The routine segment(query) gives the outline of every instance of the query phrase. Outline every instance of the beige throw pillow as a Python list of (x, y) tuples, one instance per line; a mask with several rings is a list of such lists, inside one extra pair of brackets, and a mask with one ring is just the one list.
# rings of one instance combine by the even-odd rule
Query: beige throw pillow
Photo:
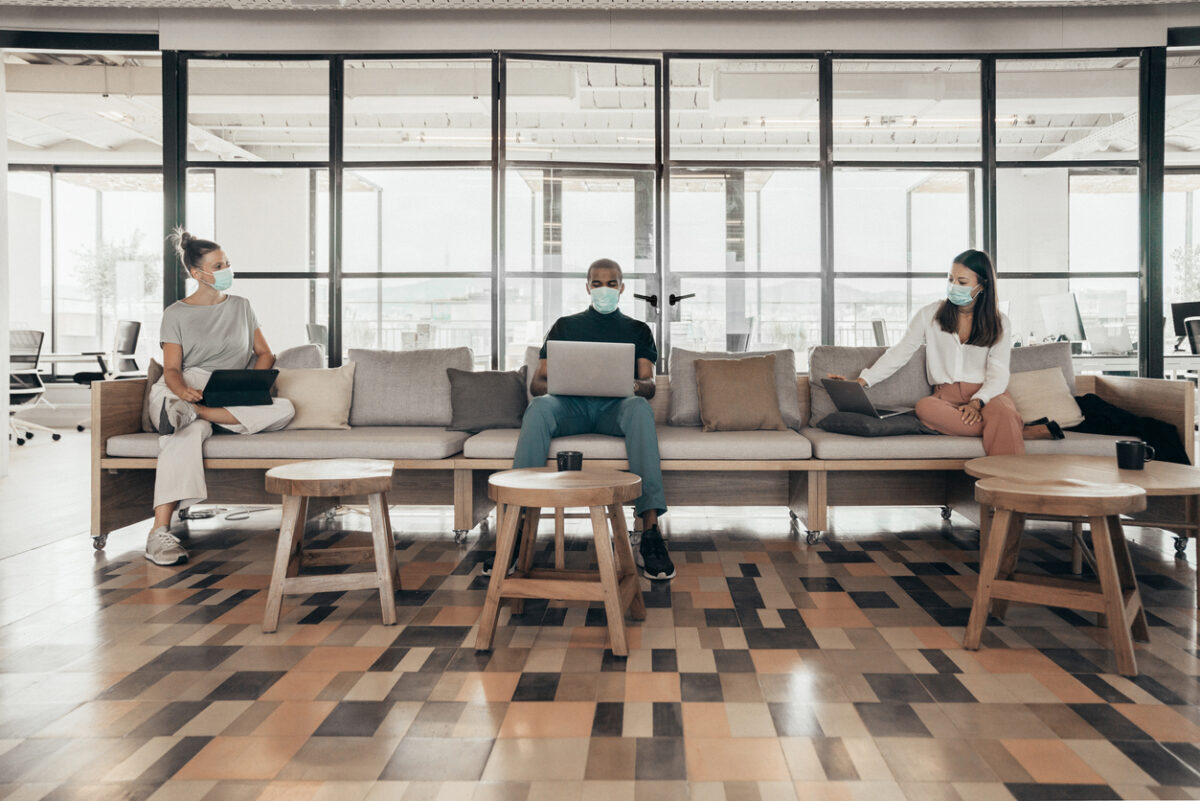
[(704, 431), (787, 430), (780, 409), (775, 383), (775, 355), (735, 359), (699, 359), (694, 362), (699, 399), (700, 416)]
[(162, 377), (163, 369), (160, 363), (156, 359), (151, 358), (146, 371), (146, 382), (143, 399), (142, 416), (141, 423), (143, 432), (154, 433), (157, 431), (150, 418), (149, 403), (151, 387)]
[(281, 369), (274, 385), (277, 391), (277, 397), (290, 400), (295, 408), (295, 415), (287, 429), (350, 429), (348, 421), (353, 392), (353, 383), (355, 364), (351, 362), (338, 368)]
[(1083, 422), (1084, 416), (1079, 406), (1072, 395), (1062, 371), (1058, 366), (1045, 369), (1010, 373), (1008, 390), (1024, 422), (1028, 423), (1043, 418), (1055, 421), (1064, 428), (1076, 426)]

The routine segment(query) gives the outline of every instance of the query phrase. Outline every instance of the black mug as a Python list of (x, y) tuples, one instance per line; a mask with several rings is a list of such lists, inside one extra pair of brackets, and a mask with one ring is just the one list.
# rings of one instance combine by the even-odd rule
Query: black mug
[(1117, 461), (1119, 469), (1128, 470), (1143, 470), (1145, 462), (1155, 459), (1155, 449), (1139, 440), (1126, 440), (1116, 442)]
[(556, 454), (558, 471), (578, 471), (582, 470), (582, 453), (577, 451), (561, 451)]

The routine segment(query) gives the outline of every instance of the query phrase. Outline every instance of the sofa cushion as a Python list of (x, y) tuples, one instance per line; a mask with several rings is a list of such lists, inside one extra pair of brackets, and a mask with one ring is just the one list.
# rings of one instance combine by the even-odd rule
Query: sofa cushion
[[(665, 460), (798, 460), (812, 458), (812, 447), (808, 440), (791, 430), (775, 431), (705, 432), (699, 427), (660, 426), (658, 430), (660, 457)], [(582, 452), (585, 459), (625, 459), (626, 455), (623, 438), (590, 434), (552, 439), (549, 453), (551, 459), (558, 450), (574, 450)], [(515, 452), (519, 431), (515, 429), (496, 429), (473, 435), (463, 447), (463, 456), (468, 458), (511, 459)]]
[(326, 361), (323, 349), (319, 345), (311, 344), (307, 344), (285, 349), (276, 355), (275, 369), (312, 369), (326, 367)]
[[(830, 373), (842, 375), (849, 379), (856, 379), (864, 369), (872, 365), (888, 349), (881, 347), (816, 346), (812, 350), (810, 356), (810, 425), (818, 425), (823, 418), (837, 410), (823, 385), (823, 381)], [(867, 388), (866, 393), (876, 406), (886, 408), (915, 407), (917, 401), (933, 393), (926, 374), (925, 349), (922, 345), (908, 363), (887, 379)]]
[[(672, 426), (697, 426), (701, 424), (699, 396), (694, 365), (695, 360), (736, 359), (764, 356), (767, 352), (697, 352), (674, 347), (671, 352), (670, 369), (670, 394), (668, 400), (667, 423)], [(788, 349), (769, 351), (775, 358), (775, 383), (780, 412), (786, 427), (798, 430), (805, 424), (798, 399), (794, 351)]]
[(155, 359), (151, 357), (146, 372), (146, 382), (143, 397), (141, 424), (141, 431), (151, 433), (157, 430), (150, 419), (149, 404), (151, 388), (163, 376), (163, 366)]
[(523, 365), (519, 370), (508, 372), (489, 371), (477, 372), (448, 368), (447, 372), (451, 385), (453, 419), (448, 428), (452, 430), (476, 433), (487, 429), (519, 427), (527, 404), (527, 367)]
[(1073, 396), (1076, 392), (1076, 388), (1071, 357), (1071, 346), (1067, 341), (1012, 348), (1010, 358), (1010, 373), (1035, 371), (1052, 367), (1059, 367)]
[(1027, 424), (1043, 418), (1058, 422), (1064, 429), (1080, 425), (1084, 420), (1084, 415), (1072, 394), (1060, 369), (1055, 366), (1046, 369), (1011, 372), (1008, 388), (1008, 392), (1023, 420)]
[[(952, 459), (971, 459), (985, 456), (981, 438), (921, 434), (869, 439), (824, 431), (816, 428), (807, 428), (801, 433), (811, 441), (816, 458), (825, 460)], [(1114, 454), (1114, 443), (1121, 437), (1067, 432), (1066, 439), (1058, 441), (1050, 440), (1026, 441), (1026, 451), (1030, 454), (1058, 454), (1110, 456)]]
[(340, 430), (349, 429), (348, 418), (352, 398), (353, 378), (356, 363), (350, 362), (338, 368), (292, 368), (279, 370), (274, 387), (276, 395), (292, 402), (296, 414), (285, 428), (291, 429), (309, 429)]
[(928, 433), (932, 433), (924, 428), (914, 412), (880, 418), (865, 414), (850, 412), (835, 412), (828, 415), (820, 421), (819, 428), (825, 431), (862, 437), (884, 437)]
[(447, 367), (470, 371), (474, 365), (470, 348), (457, 348), (404, 351), (383, 351), (351, 348), (348, 358), (356, 364), (350, 420), (351, 426), (430, 426), (442, 428), (451, 425), (452, 415), (450, 382), (446, 373)]
[(738, 359), (698, 359), (693, 362), (704, 431), (787, 430), (781, 415), (775, 383), (775, 354), (767, 354), (762, 356)]
[[(204, 442), (203, 455), (208, 458), (316, 459), (323, 458), (442, 459), (459, 453), (469, 434), (435, 427), (360, 427), (347, 430), (287, 430), (249, 435), (217, 434)], [(109, 438), (106, 449), (108, 456), (155, 458), (159, 451), (159, 434), (130, 434)]]

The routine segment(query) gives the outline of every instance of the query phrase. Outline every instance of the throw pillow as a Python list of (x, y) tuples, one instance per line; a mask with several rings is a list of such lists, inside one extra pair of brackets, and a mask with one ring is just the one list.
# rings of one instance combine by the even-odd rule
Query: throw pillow
[[(300, 369), (304, 368), (315, 369), (327, 366), (324, 351), (319, 345), (306, 344), (286, 349), (276, 354), (276, 361), (274, 367), (278, 369)], [(252, 367), (255, 360), (252, 358), (250, 365)]]
[[(816, 346), (810, 353), (810, 392), (811, 404), (810, 415), (811, 425), (819, 426), (823, 418), (837, 411), (822, 382), (830, 373), (843, 375), (850, 379), (856, 379), (863, 370), (875, 363), (887, 349), (882, 347)], [(922, 345), (908, 363), (887, 379), (866, 389), (867, 395), (878, 408), (915, 407), (918, 400), (933, 393), (926, 372), (925, 349)]]
[(834, 412), (821, 420), (818, 427), (829, 432), (864, 437), (877, 437), (929, 433), (921, 424), (915, 413), (896, 415), (883, 419), (868, 415), (849, 412)]
[(150, 389), (162, 377), (163, 369), (160, 363), (152, 357), (146, 371), (146, 382), (143, 400), (141, 422), (142, 431), (149, 433), (156, 433), (157, 429), (151, 424), (149, 409)]
[(1071, 342), (1056, 342), (1022, 347), (1012, 349), (1010, 357), (1010, 374), (1041, 370), (1052, 367), (1058, 367), (1062, 373), (1072, 396), (1075, 392), (1075, 381), (1071, 356)]
[(700, 417), (705, 431), (786, 430), (776, 391), (776, 355), (768, 354), (763, 356), (728, 359), (700, 359), (693, 361), (699, 398)]
[(354, 383), (355, 363), (351, 362), (339, 368), (315, 368), (281, 369), (275, 382), (277, 397), (291, 401), (295, 409), (295, 415), (285, 428), (292, 429), (350, 429), (349, 419)]
[(448, 368), (472, 370), (473, 356), (470, 348), (460, 348), (393, 351), (350, 349), (348, 359), (356, 363), (353, 396), (349, 422), (353, 426), (379, 425), (447, 427), (452, 419), (449, 379), (446, 372)]
[(510, 372), (474, 372), (448, 368), (447, 373), (451, 388), (452, 419), (448, 430), (476, 433), (484, 430), (502, 428), (512, 429), (521, 427), (523, 414), (527, 405), (526, 366), (522, 366), (519, 370)]
[(1038, 370), (1010, 373), (1008, 390), (1023, 420), (1027, 423), (1042, 418), (1057, 421), (1064, 429), (1076, 426), (1083, 422), (1084, 416), (1070, 389), (1060, 368), (1056, 366)]
[[(669, 366), (670, 378), (670, 392), (668, 397), (667, 424), (674, 426), (698, 426), (701, 421), (696, 375), (694, 364), (697, 359), (716, 360), (731, 360), (763, 357), (764, 353), (697, 352), (673, 347)], [(794, 351), (788, 349), (769, 352), (775, 356), (774, 385), (776, 389), (778, 407), (786, 426), (799, 431), (805, 423), (798, 398)]]

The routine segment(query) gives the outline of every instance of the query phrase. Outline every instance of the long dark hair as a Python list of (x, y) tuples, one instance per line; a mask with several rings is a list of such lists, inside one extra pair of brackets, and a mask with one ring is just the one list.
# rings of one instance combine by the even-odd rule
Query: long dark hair
[[(981, 289), (975, 299), (972, 326), (967, 344), (983, 347), (993, 347), (1002, 337), (1002, 323), (998, 308), (995, 267), (987, 252), (972, 249), (964, 251), (955, 257), (953, 263), (966, 267), (977, 275)], [(957, 335), (959, 308), (947, 299), (942, 301), (935, 318), (943, 331)]]

